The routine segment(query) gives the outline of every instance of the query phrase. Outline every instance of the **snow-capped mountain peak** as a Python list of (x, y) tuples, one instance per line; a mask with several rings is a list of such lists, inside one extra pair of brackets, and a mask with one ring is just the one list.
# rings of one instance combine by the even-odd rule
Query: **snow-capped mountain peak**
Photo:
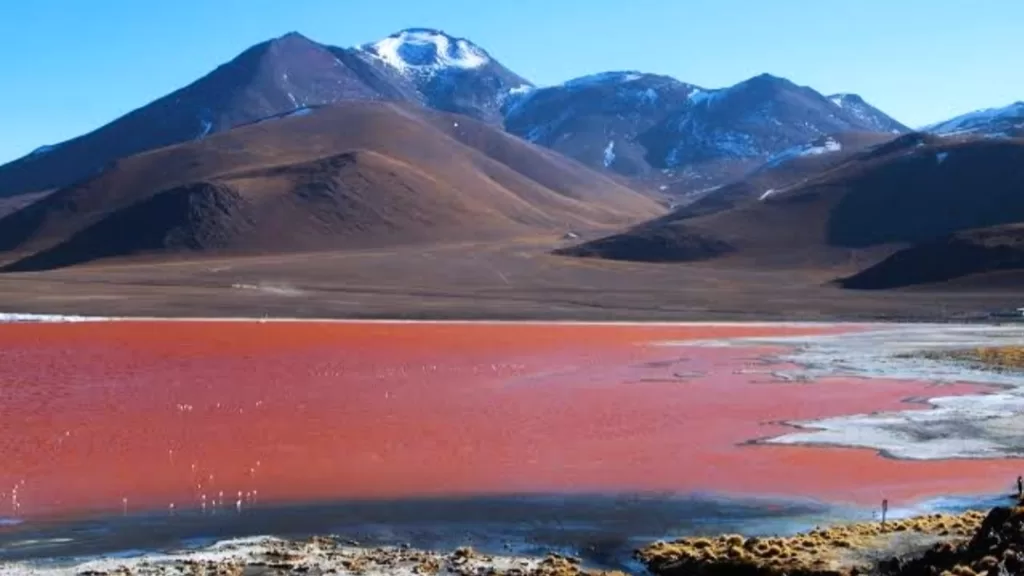
[(482, 67), (491, 62), (489, 55), (482, 49), (466, 39), (453, 37), (439, 30), (420, 28), (412, 28), (397, 32), (377, 42), (362, 46), (363, 50), (375, 56), (388, 65), (402, 73), (430, 73), (447, 69), (473, 69)]

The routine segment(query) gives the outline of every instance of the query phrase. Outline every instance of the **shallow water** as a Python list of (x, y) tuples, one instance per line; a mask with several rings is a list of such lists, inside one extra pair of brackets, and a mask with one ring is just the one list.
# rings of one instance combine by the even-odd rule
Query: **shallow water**
[[(139, 322), (0, 324), (0, 513), (30, 522), (6, 530), (27, 531), (57, 518), (108, 517), (179, 519), (183, 526), (212, 526), (241, 510), (252, 530), (259, 513), (308, 502), (413, 499), (435, 496), (488, 497), (509, 494), (717, 493), (726, 495), (812, 499), (828, 510), (842, 504), (873, 505), (884, 498), (899, 506), (934, 496), (998, 491), (1017, 471), (1012, 461), (897, 461), (870, 451), (751, 443), (791, 430), (778, 422), (910, 408), (905, 399), (939, 395), (928, 382), (832, 377), (805, 382), (783, 378), (782, 347), (751, 343), (723, 348), (696, 345), (709, 340), (857, 332), (870, 327), (833, 325), (550, 325), (534, 324)], [(977, 385), (943, 385), (943, 397), (979, 391)]]
[(313, 534), (333, 534), (370, 546), (406, 543), (418, 548), (451, 549), (465, 544), (490, 553), (542, 554), (555, 549), (581, 554), (591, 564), (621, 567), (627, 564), (631, 553), (638, 545), (667, 535), (696, 533), (782, 531), (796, 523), (806, 524), (843, 511), (812, 502), (717, 498), (712, 496), (588, 495), (534, 495), (461, 498), (407, 499), (392, 501), (351, 501), (268, 507), (210, 517), (188, 512), (174, 516), (155, 514), (38, 524), (30, 530), (0, 534), (0, 559), (9, 561), (52, 557), (125, 556), (147, 551), (205, 547), (218, 540), (268, 533), (286, 537), (301, 537)]

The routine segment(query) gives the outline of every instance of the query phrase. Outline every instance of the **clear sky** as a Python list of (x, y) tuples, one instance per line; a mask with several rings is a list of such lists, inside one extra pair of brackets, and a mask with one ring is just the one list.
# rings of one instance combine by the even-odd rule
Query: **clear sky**
[(918, 126), (979, 108), (1005, 105), (1024, 98), (1024, 75), (1019, 67), (1024, 50), (1024, 0), (507, 0), (69, 0), (1, 0), (0, 24), (3, 88), (0, 92), (0, 163), (92, 129), (192, 81), (256, 43), (295, 30), (323, 43), (347, 46), (372, 41), (405, 27), (435, 27), (476, 42), (509, 68), (540, 85), (600, 71), (630, 69), (666, 74), (707, 88), (728, 85), (766, 71), (827, 93), (853, 91), (908, 125)]

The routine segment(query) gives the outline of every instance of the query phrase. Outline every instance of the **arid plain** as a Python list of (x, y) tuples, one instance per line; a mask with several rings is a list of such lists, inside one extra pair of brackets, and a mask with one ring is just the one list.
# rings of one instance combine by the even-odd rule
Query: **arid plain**
[(1019, 306), (1019, 271), (985, 275), (983, 285), (972, 285), (972, 278), (913, 289), (877, 291), (841, 290), (830, 282), (855, 269), (855, 265), (802, 270), (736, 265), (730, 260), (685, 264), (632, 263), (552, 255), (549, 250), (568, 244), (554, 235), (521, 239), (391, 247), (353, 251), (218, 258), (101, 263), (43, 272), (0, 274), (0, 308), (9, 312), (186, 317), (230, 316), (235, 317), (388, 318), (655, 320), (966, 320)]

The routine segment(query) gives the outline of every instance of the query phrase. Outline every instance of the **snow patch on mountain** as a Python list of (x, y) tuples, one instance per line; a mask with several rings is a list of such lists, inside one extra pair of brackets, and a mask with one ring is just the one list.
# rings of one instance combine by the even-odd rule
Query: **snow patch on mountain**
[(300, 107), (290, 112), (285, 114), (285, 117), (305, 116), (313, 112), (314, 109), (310, 107)]
[(866, 107), (865, 103), (859, 97), (849, 94), (837, 94), (828, 97), (835, 105), (847, 111), (859, 120), (863, 121), (867, 124), (873, 124), (876, 120), (874, 116)]
[(615, 143), (614, 140), (610, 140), (604, 150), (603, 155), (603, 165), (607, 168), (611, 166), (615, 160), (616, 156), (614, 150)]
[(55, 145), (44, 145), (37, 148), (29, 153), (27, 157), (39, 157), (47, 154), (57, 149), (61, 145), (57, 144)]
[(982, 109), (959, 116), (943, 122), (924, 127), (923, 131), (945, 136), (975, 133), (990, 133), (1005, 132), (1008, 128), (1024, 127), (1024, 102), (1016, 102), (1005, 107)]
[(503, 108), (503, 112), (506, 118), (513, 113), (516, 109), (524, 104), (532, 98), (538, 91), (537, 87), (527, 84), (523, 84), (508, 89), (508, 90), (498, 96), (499, 103)]
[(525, 136), (527, 140), (533, 143), (539, 143), (546, 138), (553, 132), (559, 129), (562, 125), (573, 117), (576, 112), (572, 107), (568, 107), (560, 112), (558, 116), (550, 121), (533, 126)]
[(100, 321), (108, 319), (103, 317), (96, 317), (73, 315), (45, 314), (29, 313), (16, 313), (0, 312), (0, 323), (50, 322), (73, 322)]
[(203, 139), (211, 132), (213, 128), (213, 122), (204, 119), (200, 121), (200, 131), (198, 135), (197, 134), (197, 139)]
[(406, 29), (377, 42), (364, 46), (364, 50), (403, 74), (414, 73), (434, 73), (448, 69), (474, 69), (482, 67), (492, 62), (486, 52), (468, 40), (452, 37), (440, 31), (427, 29)]
[(688, 98), (692, 104), (697, 105), (705, 104), (709, 106), (724, 96), (728, 89), (713, 89), (711, 90), (698, 88), (694, 88)]
[(818, 141), (789, 148), (773, 156), (766, 162), (766, 166), (771, 167), (778, 166), (791, 160), (800, 157), (813, 156), (841, 151), (842, 147), (841, 143), (832, 138), (827, 138), (823, 141)]
[(642, 79), (644, 75), (634, 71), (612, 71), (594, 74), (576, 78), (564, 82), (562, 86), (566, 88), (580, 88), (596, 84), (619, 83), (626, 83)]

